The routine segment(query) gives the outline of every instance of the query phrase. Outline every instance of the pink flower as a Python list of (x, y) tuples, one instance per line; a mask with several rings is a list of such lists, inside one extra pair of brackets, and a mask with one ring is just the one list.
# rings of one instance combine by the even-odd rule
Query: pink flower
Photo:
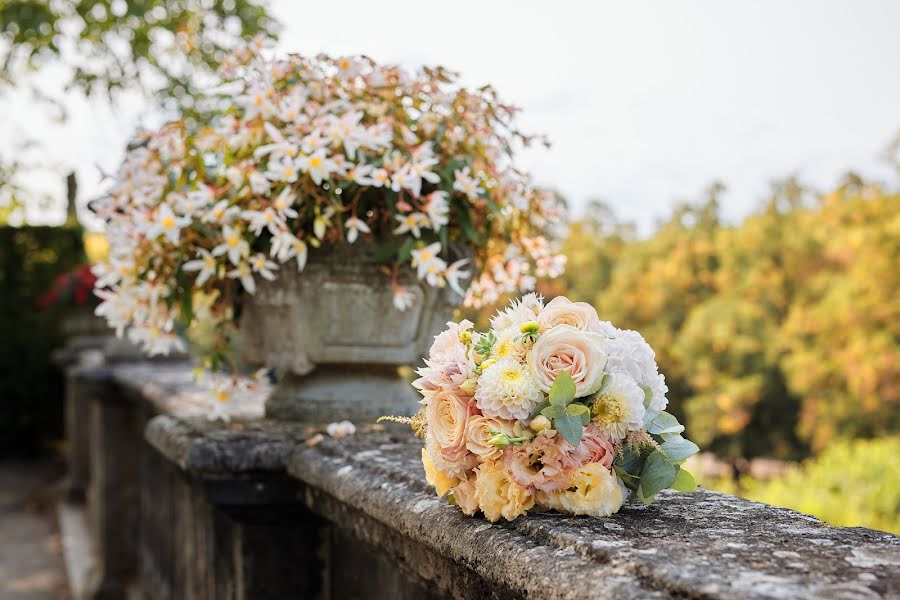
[(585, 451), (586, 463), (598, 463), (608, 470), (610, 470), (616, 455), (616, 451), (615, 447), (608, 437), (600, 429), (593, 425), (588, 425), (583, 432), (579, 449), (584, 448)]
[(547, 492), (559, 491), (565, 488), (575, 471), (585, 462), (586, 454), (581, 448), (577, 449), (558, 435), (551, 437), (546, 431), (542, 431), (530, 441), (525, 442), (519, 446), (510, 446), (504, 451), (503, 460), (515, 481), (524, 487)]
[(594, 392), (600, 384), (607, 358), (602, 346), (604, 339), (600, 334), (582, 331), (570, 325), (557, 325), (540, 336), (527, 357), (528, 365), (536, 382), (541, 390), (548, 394), (558, 374), (565, 371), (572, 377), (576, 387), (576, 397), (586, 396)]
[(429, 358), (425, 360), (426, 366), (419, 368), (416, 372), (420, 377), (413, 382), (413, 386), (420, 390), (426, 396), (435, 391), (446, 390), (461, 395), (470, 394), (460, 389), (464, 382), (475, 377), (475, 362), (471, 348), (460, 341), (460, 334), (472, 328), (473, 324), (466, 320), (459, 323), (448, 323), (448, 329), (436, 336), (430, 352)]

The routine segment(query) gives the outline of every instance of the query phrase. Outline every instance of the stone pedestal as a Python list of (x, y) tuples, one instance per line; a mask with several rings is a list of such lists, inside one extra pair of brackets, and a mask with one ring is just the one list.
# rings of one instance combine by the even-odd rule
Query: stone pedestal
[(411, 386), (409, 381), (395, 365), (368, 365), (350, 364), (345, 366), (333, 365), (320, 365), (308, 375), (303, 376), (288, 372), (284, 374), (265, 405), (267, 418), (317, 423), (329, 423), (348, 419), (358, 424), (373, 423), (382, 415), (410, 416), (418, 412), (420, 397)]
[(412, 414), (418, 409), (416, 396), (397, 373), (398, 367), (419, 363), (437, 333), (441, 331), (463, 298), (449, 288), (432, 288), (417, 280), (413, 272), (404, 272), (399, 283), (407, 288), (412, 298), (411, 305), (403, 312), (393, 305), (394, 287), (375, 258), (375, 247), (354, 245), (311, 252), (307, 266), (302, 272), (284, 268), (275, 281), (260, 281), (255, 295), (245, 296), (241, 324), (243, 355), (248, 363), (274, 368), (279, 378), (278, 386), (267, 408), (267, 415), (273, 418), (319, 423), (346, 419), (356, 422), (366, 422), (385, 414)]

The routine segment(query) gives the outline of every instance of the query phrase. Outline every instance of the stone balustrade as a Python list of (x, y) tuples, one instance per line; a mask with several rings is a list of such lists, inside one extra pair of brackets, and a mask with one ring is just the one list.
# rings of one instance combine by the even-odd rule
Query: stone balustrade
[(71, 502), (86, 497), (85, 516), (95, 556), (87, 587), (78, 594), (92, 598), (208, 599), (307, 598), (321, 599), (520, 598), (900, 598), (900, 538), (868, 529), (832, 527), (806, 515), (708, 491), (685, 494), (665, 491), (653, 506), (629, 505), (610, 518), (598, 519), (546, 513), (494, 524), (467, 516), (434, 495), (425, 483), (419, 459), (421, 443), (399, 426), (361, 428), (356, 436), (324, 440), (307, 426), (262, 420), (262, 406), (246, 405), (231, 423), (209, 422), (186, 364), (137, 362), (113, 364), (69, 365), (67, 401), (71, 450)]

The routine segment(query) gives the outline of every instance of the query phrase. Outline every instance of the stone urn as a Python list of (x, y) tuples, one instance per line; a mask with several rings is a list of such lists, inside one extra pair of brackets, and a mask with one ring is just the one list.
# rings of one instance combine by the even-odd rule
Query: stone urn
[[(402, 272), (399, 283), (411, 291), (413, 302), (404, 312), (394, 307), (392, 283), (377, 260), (375, 246), (357, 244), (312, 250), (303, 272), (284, 264), (274, 281), (259, 280), (255, 295), (244, 295), (240, 320), (241, 353), (246, 364), (273, 368), (278, 382), (266, 404), (266, 417), (320, 424), (348, 419), (356, 423), (372, 422), (382, 415), (411, 415), (419, 410), (419, 397), (400, 368), (417, 364), (464, 298), (449, 287), (435, 288), (417, 280), (413, 272)], [(457, 249), (457, 258), (465, 253)]]

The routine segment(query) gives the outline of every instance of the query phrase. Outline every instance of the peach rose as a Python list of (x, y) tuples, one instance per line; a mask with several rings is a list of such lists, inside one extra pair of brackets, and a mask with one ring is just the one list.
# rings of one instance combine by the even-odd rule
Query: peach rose
[(428, 423), (429, 437), (433, 440), (437, 451), (444, 460), (457, 467), (447, 470), (454, 476), (465, 470), (467, 454), (466, 445), (466, 430), (469, 418), (474, 414), (475, 410), (471, 403), (471, 398), (460, 396), (450, 391), (442, 390), (431, 395), (425, 408), (425, 415)]
[(564, 296), (555, 298), (543, 308), (538, 319), (542, 331), (561, 325), (569, 325), (583, 331), (598, 331), (600, 327), (600, 321), (596, 311), (590, 304), (583, 302), (572, 302)]
[(517, 437), (514, 432), (515, 422), (497, 418), (480, 415), (474, 415), (468, 421), (466, 435), (466, 447), (468, 451), (477, 455), (483, 460), (500, 458), (501, 450), (488, 442), (496, 432), (505, 433), (511, 437)]
[(603, 338), (600, 334), (582, 331), (570, 325), (558, 325), (540, 336), (529, 353), (527, 359), (528, 365), (535, 380), (542, 391), (548, 394), (558, 374), (565, 371), (572, 377), (576, 388), (576, 397), (586, 396), (594, 392), (600, 384), (607, 357), (602, 348)]

